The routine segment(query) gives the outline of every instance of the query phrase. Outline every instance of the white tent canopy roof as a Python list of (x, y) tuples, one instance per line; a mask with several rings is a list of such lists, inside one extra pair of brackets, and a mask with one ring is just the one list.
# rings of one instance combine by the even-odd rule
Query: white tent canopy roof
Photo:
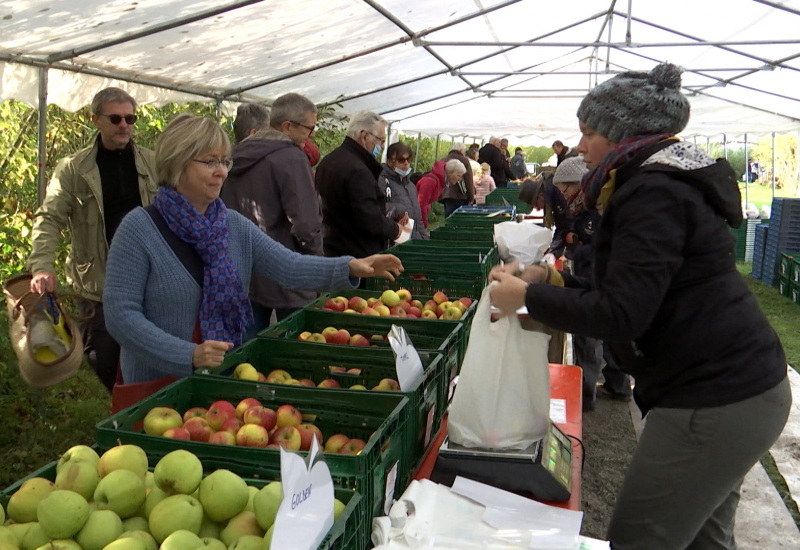
[(19, 0), (0, 4), (0, 100), (14, 98), (36, 106), (39, 102), (40, 68), (47, 67), (47, 101), (70, 111), (87, 104), (98, 90), (113, 84), (126, 88), (141, 103), (196, 100), (219, 101), (228, 111), (238, 100), (268, 103), (286, 92), (299, 92), (319, 104), (339, 104), (344, 115), (366, 108), (381, 113), (402, 132), (478, 137), (496, 134), (534, 143), (577, 138), (575, 111), (586, 90), (623, 70), (649, 70), (660, 60), (684, 66), (683, 87), (692, 104), (692, 118), (683, 136), (708, 136), (796, 132), (800, 124), (800, 0), (673, 0), (668, 3), (643, 0), (563, 0), (554, 3), (531, 0), (306, 0), (302, 2), (182, 0)]

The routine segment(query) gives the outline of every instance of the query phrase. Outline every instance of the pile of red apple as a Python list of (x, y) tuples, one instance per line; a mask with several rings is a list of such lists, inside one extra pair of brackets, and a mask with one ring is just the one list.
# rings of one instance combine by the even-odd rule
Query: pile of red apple
[(369, 347), (375, 344), (370, 344), (370, 340), (383, 342), (388, 337), (378, 334), (371, 335), (369, 338), (361, 334), (350, 334), (350, 332), (344, 329), (339, 329), (328, 326), (319, 333), (313, 333), (309, 331), (305, 331), (298, 335), (298, 340), (320, 343), (324, 343), (342, 345), (348, 345), (362, 347)]
[[(239, 446), (307, 451), (311, 448), (313, 437), (321, 447), (324, 439), (321, 430), (313, 424), (303, 422), (303, 414), (291, 404), (284, 404), (274, 410), (264, 406), (256, 398), (245, 398), (236, 405), (224, 400), (214, 402), (208, 408), (192, 407), (183, 414), (170, 407), (156, 407), (148, 411), (143, 421), (144, 430), (147, 434), (179, 439)], [(352, 439), (343, 434), (335, 434), (325, 440), (324, 451), (343, 454), (357, 454), (365, 447), (365, 441), (358, 439)]]
[(419, 300), (412, 299), (410, 291), (406, 289), (384, 291), (380, 298), (354, 296), (349, 299), (339, 296), (327, 299), (324, 305), (324, 310), (364, 315), (456, 320), (460, 318), (472, 304), (472, 299), (465, 297), (452, 301), (441, 291), (436, 292), (431, 299), (423, 303)]
[[(343, 387), (337, 379), (327, 378), (316, 384), (309, 378), (296, 379), (288, 371), (281, 369), (275, 369), (265, 376), (256, 370), (251, 363), (242, 363), (236, 367), (233, 374), (235, 378), (264, 381), (264, 382), (287, 385), (297, 385), (333, 389)], [(384, 378), (371, 390), (384, 391), (400, 391), (400, 384), (393, 378)], [(330, 372), (358, 376), (362, 373), (360, 368), (347, 368), (336, 366), (329, 366)], [(348, 389), (357, 390), (367, 390), (365, 386), (361, 384), (348, 385)], [(257, 373), (254, 378), (253, 372)]]

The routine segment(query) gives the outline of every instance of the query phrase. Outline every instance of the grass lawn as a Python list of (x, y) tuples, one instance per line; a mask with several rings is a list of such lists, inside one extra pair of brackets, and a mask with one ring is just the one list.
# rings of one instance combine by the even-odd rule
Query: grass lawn
[[(106, 391), (88, 367), (84, 365), (76, 376), (56, 386), (42, 390), (32, 389), (19, 378), (15, 356), (11, 350), (8, 338), (7, 314), (3, 310), (0, 314), (0, 418), (6, 419), (0, 426), (0, 488), (4, 488), (42, 466), (56, 459), (71, 446), (77, 444), (92, 444), (94, 440), (94, 425), (109, 416), (110, 400)], [(777, 290), (749, 277), (752, 265), (741, 263), (739, 268), (783, 342), (789, 363), (797, 368), (800, 364), (800, 306), (779, 295)]]
[[(771, 205), (773, 197), (771, 185), (762, 185), (758, 183), (751, 183), (745, 192), (745, 182), (739, 182), (739, 186), (741, 194), (742, 200), (751, 203), (755, 203), (759, 211), (763, 205)], [(775, 197), (788, 197), (787, 192), (783, 189), (775, 189)]]

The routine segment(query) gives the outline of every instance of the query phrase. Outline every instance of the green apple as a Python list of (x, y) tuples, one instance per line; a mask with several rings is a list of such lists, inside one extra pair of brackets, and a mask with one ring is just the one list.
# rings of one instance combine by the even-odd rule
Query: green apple
[(336, 521), (344, 510), (345, 510), (346, 506), (343, 502), (338, 499), (334, 499), (334, 521)]
[(204, 514), (200, 529), (198, 532), (198, 536), (202, 538), (211, 538), (218, 539), (221, 528), (219, 524), (215, 522), (210, 519)]
[(49, 493), (55, 490), (55, 484), (45, 478), (37, 477), (23, 482), (19, 489), (10, 498), (7, 505), (7, 513), (9, 518), (17, 523), (22, 523), (35, 522), (37, 518), (37, 509), (39, 502), (45, 498)]
[(5, 510), (1, 502), (0, 505), (0, 526), (2, 526), (5, 522), (6, 517), (5, 512)]
[(154, 481), (161, 490), (171, 495), (176, 494), (190, 494), (197, 490), (203, 476), (203, 469), (201, 461), (191, 452), (180, 449), (169, 453), (159, 460), (154, 469)]
[(147, 547), (144, 541), (134, 538), (118, 538), (105, 546), (103, 550), (147, 550)]
[(143, 420), (143, 427), (146, 434), (160, 436), (168, 429), (183, 426), (183, 418), (181, 414), (173, 408), (167, 407), (154, 407), (146, 414)]
[(203, 548), (206, 550), (227, 550), (227, 548), (223, 542), (219, 539), (214, 537), (201, 537), (204, 544), (201, 548)]
[(159, 550), (194, 550), (204, 544), (198, 535), (190, 531), (181, 529), (170, 534), (162, 543)]
[(229, 519), (233, 517), (244, 510), (249, 500), (249, 490), (244, 480), (236, 474), (226, 469), (221, 469), (215, 471), (207, 476), (200, 482), (198, 499), (202, 505), (205, 512), (209, 519), (218, 522)]
[(148, 462), (146, 453), (139, 447), (135, 445), (119, 445), (108, 450), (100, 457), (98, 465), (98, 471), (102, 479), (113, 471), (122, 469), (131, 471), (137, 474), (144, 480), (148, 467)]
[(248, 486), (248, 492), (249, 492), (247, 505), (245, 506), (245, 510), (254, 511), (253, 506), (253, 502), (255, 495), (259, 492), (259, 488), (252, 486)]
[(255, 496), (253, 502), (254, 512), (258, 522), (262, 529), (267, 530), (274, 522), (279, 508), (283, 499), (282, 483), (278, 481), (274, 481), (263, 487)]
[[(144, 543), (145, 547), (145, 550), (158, 550), (158, 545), (152, 535), (147, 530), (146, 519), (145, 522), (145, 529), (141, 529), (124, 531), (118, 538), (117, 540), (124, 538), (132, 538), (137, 539)], [(125, 522), (123, 522), (123, 527), (124, 529)]]
[(19, 543), (16, 536), (12, 530), (8, 527), (0, 525), (0, 549), (5, 550), (11, 550), (18, 549)]
[(140, 508), (146, 499), (146, 492), (144, 484), (144, 477), (128, 469), (119, 469), (112, 471), (101, 479), (94, 493), (94, 500), (99, 510), (112, 510), (121, 518), (127, 518), (133, 516)]
[(78, 493), (68, 490), (55, 490), (42, 500), (37, 507), (37, 515), (39, 523), (47, 535), (52, 539), (64, 539), (73, 537), (83, 526), (89, 517), (90, 511), (86, 499)]
[(118, 515), (111, 510), (97, 510), (90, 513), (89, 517), (83, 527), (74, 538), (79, 543), (83, 550), (101, 550), (108, 544), (119, 537), (123, 533), (122, 521)]
[(228, 548), (231, 550), (263, 550), (264, 540), (263, 536), (249, 535), (242, 536)]
[(147, 490), (149, 490), (156, 486), (154, 478), (154, 475), (152, 471), (148, 470), (146, 473), (145, 478), (145, 486)]
[(146, 496), (145, 503), (145, 512), (144, 517), (149, 518), (153, 508), (160, 502), (169, 496), (169, 495), (157, 487), (154, 487), (148, 491)]
[(73, 491), (81, 495), (88, 501), (92, 499), (100, 478), (97, 468), (97, 463), (78, 458), (63, 463), (59, 469), (58, 467), (55, 483), (56, 489)]
[(35, 550), (41, 546), (47, 544), (50, 540), (38, 522), (28, 522), (24, 523), (7, 525), (14, 533), (18, 541), (18, 546), (20, 550)]
[(123, 532), (138, 531), (148, 531), (148, 522), (146, 517), (138, 516), (133, 516), (122, 521), (123, 528)]
[[(78, 543), (71, 539), (57, 539), (51, 541), (44, 545), (39, 547), (37, 550), (82, 550)], [(2, 544), (0, 544), (0, 548), (2, 548)]]
[(184, 529), (194, 533), (198, 533), (202, 524), (203, 516), (203, 508), (197, 499), (187, 495), (178, 494), (167, 497), (153, 507), (148, 518), (150, 532), (160, 544), (173, 532)]
[(227, 524), (220, 533), (220, 540), (229, 547), (241, 537), (247, 535), (254, 535), (263, 537), (265, 532), (259, 525), (253, 512), (244, 511), (229, 520)]
[(93, 464), (97, 469), (100, 458), (96, 451), (90, 447), (85, 445), (77, 445), (72, 447), (62, 454), (57, 463), (56, 470), (58, 472), (64, 464), (76, 459), (82, 460)]

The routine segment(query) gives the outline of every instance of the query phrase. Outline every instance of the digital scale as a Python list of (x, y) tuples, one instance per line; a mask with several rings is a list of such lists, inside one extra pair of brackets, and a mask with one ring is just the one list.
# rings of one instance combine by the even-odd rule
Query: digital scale
[(430, 478), (434, 482), (452, 486), (456, 476), (461, 476), (502, 489), (514, 492), (527, 492), (538, 500), (561, 502), (569, 500), (571, 492), (572, 470), (572, 444), (570, 439), (551, 422), (544, 437), (523, 450), (488, 450), (463, 447), (449, 442), (449, 437), (445, 439), (439, 450), (438, 457)]

